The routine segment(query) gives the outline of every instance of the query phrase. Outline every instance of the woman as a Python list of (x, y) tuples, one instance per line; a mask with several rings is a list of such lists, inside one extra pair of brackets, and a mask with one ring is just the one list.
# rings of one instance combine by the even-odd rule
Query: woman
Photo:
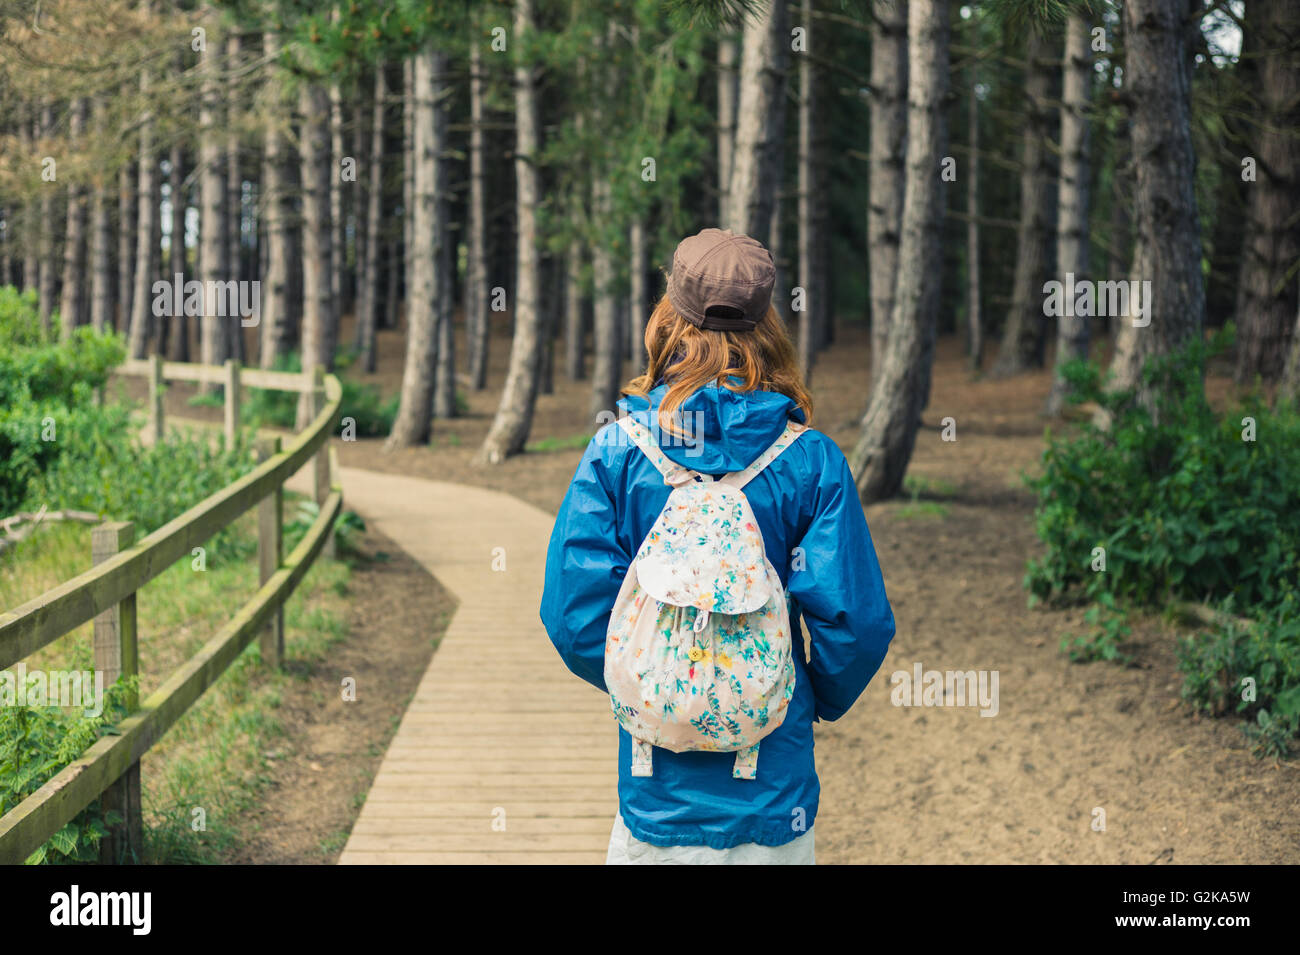
[[(832, 440), (809, 428), (744, 488), (770, 560), (789, 598), (795, 672), (794, 690), (782, 723), (761, 741), (761, 761), (754, 779), (732, 776), (733, 753), (653, 749), (653, 775), (632, 773), (632, 737), (620, 728), (618, 807), (607, 862), (813, 863), (813, 827), (820, 791), (813, 758), (813, 720), (836, 720), (852, 706), (884, 659), (895, 626), (877, 560), (846, 458)], [(619, 409), (652, 432), (663, 454), (679, 467), (715, 477), (745, 469), (784, 432), (790, 421), (809, 424), (813, 412), (784, 323), (770, 303), (775, 272), (770, 254), (755, 239), (708, 228), (678, 245), (666, 291), (646, 327), (647, 371), (627, 385)], [(603, 691), (606, 634), (613, 606), (632, 560), (673, 490), (651, 460), (612, 423), (603, 427), (588, 446), (560, 509), (548, 550), (541, 618), (569, 670)], [(801, 617), (810, 645), (794, 622)]]

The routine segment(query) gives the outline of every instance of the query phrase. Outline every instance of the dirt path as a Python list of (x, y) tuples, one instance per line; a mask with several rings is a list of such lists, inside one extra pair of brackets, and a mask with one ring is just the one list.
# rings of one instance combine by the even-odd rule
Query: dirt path
[[(455, 608), (454, 598), (399, 546), (375, 527), (368, 527), (355, 544), (362, 557), (354, 566), (348, 592), (348, 638), (329, 648), (321, 659), (292, 661), (288, 670), (298, 678), (274, 711), (282, 735), (273, 752), (264, 753), (267, 788), (254, 807), (242, 815), (237, 849), (226, 861), (244, 864), (319, 864), (336, 862), (396, 729), (435, 650), (436, 640)], [(339, 690), (345, 677), (354, 680), (358, 690), (357, 702), (344, 702)]]

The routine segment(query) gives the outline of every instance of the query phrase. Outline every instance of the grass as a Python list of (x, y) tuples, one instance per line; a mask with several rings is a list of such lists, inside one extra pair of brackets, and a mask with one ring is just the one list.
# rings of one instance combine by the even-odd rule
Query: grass
[(585, 433), (566, 437), (550, 437), (526, 444), (525, 452), (542, 453), (585, 449), (595, 433)]
[[(145, 861), (160, 863), (212, 863), (227, 860), (238, 848), (246, 823), (240, 815), (256, 803), (286, 733), (276, 714), (289, 686), (306, 681), (329, 648), (347, 636), (345, 596), (350, 572), (348, 564), (320, 557), (285, 606), (286, 654), (284, 671), (273, 673), (262, 667), (256, 640), (141, 760), (146, 830)], [(207, 570), (194, 570), (194, 558), (183, 558), (138, 591), (141, 698), (156, 689), (176, 667), (193, 655), (257, 590), (256, 559), (210, 563)], [(45, 526), (0, 558), (0, 608), (11, 608), (90, 567), (90, 527), (77, 523)], [(92, 624), (87, 624), (27, 658), (28, 669), (89, 668), (93, 662)], [(249, 514), (236, 523), (237, 536), (252, 536), (256, 514)]]
[(908, 475), (904, 478), (903, 491), (910, 496), (910, 501), (898, 509), (897, 516), (902, 519), (944, 519), (948, 514), (950, 509), (940, 500), (950, 498), (956, 494), (956, 486), (941, 479), (933, 480), (918, 476)]

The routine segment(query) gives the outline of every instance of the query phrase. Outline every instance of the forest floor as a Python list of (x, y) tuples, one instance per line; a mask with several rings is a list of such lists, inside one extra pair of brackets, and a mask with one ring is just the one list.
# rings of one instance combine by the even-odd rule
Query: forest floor
[[(1300, 863), (1300, 765), (1253, 758), (1237, 720), (1202, 718), (1181, 700), (1174, 644), (1181, 631), (1155, 617), (1133, 619), (1132, 666), (1070, 663), (1058, 648), (1063, 634), (1084, 632), (1083, 609), (1029, 608), (1022, 584), (1027, 559), (1042, 551), (1033, 530), (1033, 499), (1021, 480), (1040, 461), (1046, 420), (1039, 416), (1051, 379), (1044, 371), (1001, 381), (971, 375), (956, 339), (939, 341), (932, 393), (909, 472), (911, 497), (871, 506), (866, 512), (897, 622), (897, 635), (882, 669), (849, 715), (816, 728), (822, 800), (816, 825), (819, 862), (1034, 863)], [(502, 328), (493, 340), (489, 389), (465, 394), (469, 412), (457, 419), (437, 422), (431, 446), (383, 454), (381, 438), (338, 444), (341, 464), (499, 489), (555, 513), (589, 436), (587, 382), (571, 382), (557, 369), (554, 393), (540, 396), (529, 443), (536, 451), (483, 470), (471, 460), (489, 426), (505, 371), (509, 339)], [(869, 391), (866, 330), (850, 325), (819, 359), (812, 381), (816, 426), (849, 450)], [(1000, 706), (996, 717), (983, 718), (976, 707), (909, 707), (892, 705), (890, 675), (919, 663), (927, 670), (998, 671)], [(400, 382), (404, 336), (381, 330), (379, 371), (355, 377), (393, 395)], [(186, 408), (183, 389), (168, 394), (169, 414), (220, 417), (220, 409)], [(1228, 392), (1227, 379), (1212, 377), (1206, 386), (1213, 398)], [(940, 421), (955, 418), (957, 440), (942, 441)]]

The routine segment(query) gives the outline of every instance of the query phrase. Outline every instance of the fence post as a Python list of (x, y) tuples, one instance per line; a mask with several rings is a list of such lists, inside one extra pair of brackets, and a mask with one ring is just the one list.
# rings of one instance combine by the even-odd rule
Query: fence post
[[(258, 544), (259, 584), (265, 584), (282, 565), (283, 486), (278, 484), (274, 490), (260, 501), (258, 507)], [(282, 606), (277, 608), (261, 638), (261, 650), (263, 662), (273, 668), (280, 668), (284, 654), (284, 612)], [(281, 438), (276, 436), (258, 438), (255, 447), (258, 462), (264, 462), (281, 451)]]
[(155, 354), (149, 356), (149, 433), (154, 444), (162, 443), (164, 432), (164, 400), (163, 358), (159, 355)]
[[(317, 504), (323, 506), (331, 491), (329, 444), (328, 434), (316, 454), (314, 464), (314, 493)], [(313, 368), (310, 406), (313, 419), (324, 409), (326, 402), (324, 386), (324, 368), (318, 365)], [(332, 527), (327, 534), (324, 546), (324, 554), (331, 559), (336, 558), (336, 548), (334, 535)]]
[(225, 435), (227, 447), (233, 447), (238, 430), (240, 414), (240, 368), (235, 359), (227, 359), (225, 363)]
[[(117, 813), (122, 821), (110, 827), (100, 846), (100, 862), (112, 864), (139, 860), (143, 849), (143, 829), (139, 762), (135, 762), (106, 789), (100, 798), (103, 811)], [(96, 670), (102, 672), (105, 687), (112, 686), (121, 675), (132, 676), (138, 675), (138, 658), (136, 596), (134, 591), (115, 606), (94, 617), (94, 663)], [(92, 532), (92, 564), (101, 564), (134, 543), (134, 525), (130, 522), (112, 522), (95, 527)], [(138, 709), (138, 693), (129, 691), (125, 701), (128, 712)]]

